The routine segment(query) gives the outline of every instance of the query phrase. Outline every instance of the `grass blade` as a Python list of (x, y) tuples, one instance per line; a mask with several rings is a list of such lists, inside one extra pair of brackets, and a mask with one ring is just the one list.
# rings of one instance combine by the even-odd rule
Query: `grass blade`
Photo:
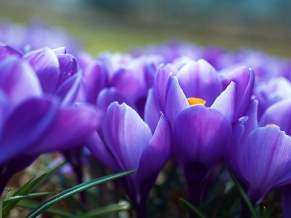
[(131, 170), (133, 171), (128, 171), (106, 176), (90, 181), (80, 184), (64, 191), (54, 196), (41, 204), (26, 217), (29, 218), (33, 218), (35, 217), (53, 205), (62, 200), (66, 198), (76, 194), (80, 192), (100, 184), (105, 182), (119, 178), (127, 175), (131, 173), (135, 172), (135, 170)]
[[(11, 195), (12, 196), (20, 196), (28, 194), (35, 186), (36, 185), (43, 179), (46, 174), (46, 173), (43, 174), (39, 176), (35, 177), (34, 177), (26, 183)], [(9, 214), (10, 210), (14, 208), (18, 201), (12, 201), (14, 202), (6, 203), (4, 201), (3, 205), (2, 216), (5, 217)]]
[(233, 180), (235, 184), (235, 185), (240, 193), (246, 204), (249, 210), (253, 217), (254, 218), (258, 218), (260, 217), (257, 213), (250, 200), (245, 192), (235, 177), (233, 173), (229, 170), (230, 175)]
[(198, 217), (203, 218), (208, 218), (201, 210), (192, 204), (188, 201), (182, 198), (179, 198), (179, 200), (183, 202), (187, 207), (190, 207), (188, 208), (192, 210), (191, 211), (195, 213)]
[[(50, 207), (52, 208), (48, 208), (45, 212), (46, 213), (53, 215), (59, 216), (67, 218), (74, 218), (75, 216), (75, 215), (65, 210), (59, 209), (60, 208)], [(17, 206), (19, 206), (25, 208), (34, 209), (38, 207), (39, 205), (39, 203), (28, 201), (25, 200), (23, 201), (18, 202)]]
[(15, 202), (17, 202), (21, 200), (29, 198), (34, 198), (43, 197), (53, 194), (50, 192), (39, 192), (41, 193), (36, 193), (20, 196), (13, 196), (5, 198), (4, 203), (9, 203), (17, 201)]
[(88, 212), (88, 213), (83, 214), (79, 216), (74, 217), (76, 218), (93, 218), (99, 216), (106, 215), (104, 214), (115, 212), (124, 210), (128, 210), (130, 208), (130, 204), (128, 202), (124, 201), (121, 202), (117, 204), (115, 204), (109, 205), (105, 207), (96, 209), (96, 210)]
[(40, 187), (41, 186), (46, 182), (51, 179), (51, 176), (62, 167), (67, 163), (65, 162), (61, 162), (63, 163), (58, 164), (55, 166), (51, 168), (50, 167), (46, 169), (45, 170), (45, 175), (42, 180), (31, 189), (31, 191), (33, 191)]

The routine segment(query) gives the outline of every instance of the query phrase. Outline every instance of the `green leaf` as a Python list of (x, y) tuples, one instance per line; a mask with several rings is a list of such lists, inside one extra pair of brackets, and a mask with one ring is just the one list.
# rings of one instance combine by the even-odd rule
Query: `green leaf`
[(101, 216), (106, 214), (118, 211), (127, 210), (130, 208), (130, 204), (128, 202), (124, 201), (121, 202), (117, 204), (108, 205), (108, 206), (100, 208), (97, 209), (86, 213), (75, 217), (73, 218), (93, 218), (97, 216)]
[(191, 212), (194, 212), (198, 217), (203, 218), (208, 218), (201, 210), (192, 204), (188, 201), (182, 198), (179, 198), (180, 202), (181, 201), (193, 211)]
[[(45, 173), (41, 175), (36, 177), (37, 176), (35, 176), (27, 182), (21, 187), (10, 196), (20, 196), (28, 194), (35, 186), (36, 185), (43, 179), (46, 174), (47, 173)], [(8, 203), (5, 203), (4, 201), (3, 205), (2, 216), (5, 217), (8, 215), (11, 210), (12, 209), (14, 208), (18, 201), (18, 200)]]
[(33, 218), (35, 217), (44, 211), (48, 208), (60, 201), (66, 198), (85, 190), (105, 182), (119, 178), (127, 175), (136, 171), (137, 170), (132, 170), (130, 171), (118, 173), (111, 175), (106, 176), (90, 181), (80, 184), (64, 191), (54, 196), (41, 204), (33, 211), (26, 217), (28, 218)]
[[(65, 210), (59, 209), (60, 208), (50, 207), (52, 208), (48, 208), (45, 212), (49, 214), (50, 214), (67, 218), (74, 218), (75, 216), (75, 215)], [(38, 207), (39, 205), (39, 203), (37, 203), (29, 201), (24, 200), (24, 201), (17, 202), (19, 203), (16, 205), (22, 207), (27, 208), (34, 209)]]
[(233, 180), (235, 184), (235, 185), (240, 193), (246, 204), (249, 210), (253, 217), (254, 218), (258, 218), (260, 217), (257, 213), (250, 200), (239, 183), (232, 172), (229, 170), (230, 175)]
[(14, 196), (26, 194), (30, 193), (33, 188), (46, 176), (46, 173), (44, 173), (38, 176), (35, 176), (27, 182), (21, 187), (12, 194), (12, 196)]
[(26, 195), (18, 196), (13, 196), (5, 198), (4, 203), (9, 203), (17, 201), (15, 202), (17, 202), (24, 199), (31, 198), (35, 198), (47, 196), (53, 194), (50, 192), (41, 192), (39, 193), (35, 193)]

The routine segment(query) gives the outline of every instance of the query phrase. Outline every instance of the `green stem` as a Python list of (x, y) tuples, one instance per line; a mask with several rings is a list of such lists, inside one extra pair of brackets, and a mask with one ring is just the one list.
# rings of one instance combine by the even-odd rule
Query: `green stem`
[(2, 218), (2, 206), (5, 198), (9, 196), (10, 194), (10, 189), (9, 188), (5, 188), (3, 191), (2, 195), (1, 193), (0, 204), (0, 218)]

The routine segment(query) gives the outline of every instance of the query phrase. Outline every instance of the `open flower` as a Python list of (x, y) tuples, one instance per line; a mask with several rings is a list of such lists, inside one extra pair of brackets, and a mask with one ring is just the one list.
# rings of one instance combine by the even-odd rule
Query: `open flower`
[(157, 127), (153, 135), (148, 126), (135, 111), (124, 103), (120, 105), (116, 102), (113, 102), (108, 108), (102, 128), (102, 134), (104, 138), (104, 142), (102, 142), (97, 134), (91, 139), (91, 143), (87, 144), (88, 148), (95, 157), (104, 164), (116, 172), (137, 169), (137, 172), (126, 177), (122, 180), (124, 188), (134, 207), (139, 218), (140, 217), (145, 217), (144, 205), (147, 196), (150, 190), (153, 186), (160, 171), (169, 159), (171, 152), (170, 144), (171, 144), (171, 131), (168, 123), (162, 114)]
[[(254, 80), (254, 72), (246, 67), (239, 67), (228, 70), (218, 74), (215, 69), (208, 63), (204, 60), (192, 61), (194, 60), (188, 60), (177, 69), (180, 64), (175, 65), (169, 64), (159, 67), (156, 73), (154, 87), (149, 92), (145, 108), (145, 119), (153, 131), (157, 122), (159, 111), (163, 112), (173, 125), (176, 113), (172, 116), (168, 117), (165, 105), (168, 102), (167, 97), (173, 95), (177, 100), (177, 106), (169, 107), (179, 112), (179, 104), (187, 101), (185, 100), (181, 101), (178, 99), (193, 98), (202, 98), (206, 106), (211, 106), (219, 95), (222, 93), (233, 80), (236, 84), (236, 92), (231, 103), (233, 108), (231, 110), (236, 114), (232, 114), (231, 123), (242, 116), (247, 108), (253, 92)], [(179, 85), (178, 89), (174, 88), (172, 93), (169, 85), (171, 80), (167, 78), (174, 76), (177, 78)], [(229, 104), (227, 97), (226, 100), (225, 104)], [(180, 92), (184, 94), (179, 95)]]

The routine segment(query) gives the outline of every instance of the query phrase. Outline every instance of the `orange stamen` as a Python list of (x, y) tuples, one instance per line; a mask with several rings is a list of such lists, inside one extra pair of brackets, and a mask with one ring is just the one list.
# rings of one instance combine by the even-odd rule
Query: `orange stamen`
[(274, 124), (266, 124), (265, 127), (275, 126), (276, 127), (280, 128), (278, 125)]
[(200, 98), (187, 98), (188, 102), (190, 105), (190, 106), (194, 105), (201, 104), (205, 105), (206, 103), (206, 101)]

